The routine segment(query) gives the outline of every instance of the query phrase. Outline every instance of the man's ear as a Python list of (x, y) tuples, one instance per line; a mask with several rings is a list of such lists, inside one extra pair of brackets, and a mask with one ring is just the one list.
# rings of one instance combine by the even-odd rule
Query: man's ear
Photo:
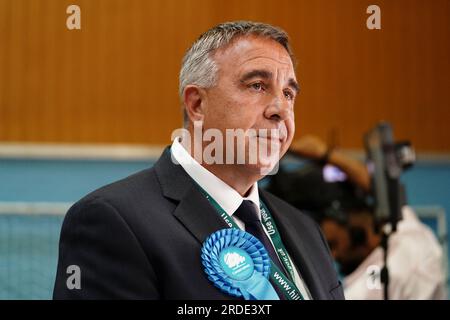
[(196, 121), (204, 121), (205, 105), (205, 93), (204, 89), (199, 87), (195, 85), (189, 85), (184, 88), (183, 94), (183, 100), (185, 107), (186, 112), (188, 117), (192, 123)]

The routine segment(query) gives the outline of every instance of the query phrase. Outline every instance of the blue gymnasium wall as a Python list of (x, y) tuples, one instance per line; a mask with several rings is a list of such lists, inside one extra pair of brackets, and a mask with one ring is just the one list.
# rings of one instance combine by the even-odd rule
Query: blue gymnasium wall
[[(153, 165), (151, 161), (115, 161), (47, 160), (1, 159), (0, 164), (0, 201), (41, 202), (74, 202), (87, 193), (101, 186)], [(0, 299), (47, 299), (51, 297), (57, 258), (57, 245), (62, 217), (31, 219), (18, 216), (0, 215)], [(450, 220), (448, 216), (450, 212), (450, 163), (433, 163), (421, 162), (402, 176), (407, 188), (408, 201), (413, 205), (439, 205), (445, 208), (447, 215), (447, 229), (450, 230)]]

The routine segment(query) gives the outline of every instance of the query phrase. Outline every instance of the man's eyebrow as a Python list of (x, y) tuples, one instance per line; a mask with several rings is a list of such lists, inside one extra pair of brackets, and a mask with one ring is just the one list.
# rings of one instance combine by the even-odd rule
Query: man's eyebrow
[(245, 82), (253, 78), (257, 78), (257, 77), (265, 79), (271, 79), (273, 76), (272, 72), (265, 70), (260, 70), (256, 69), (258, 70), (253, 70), (248, 72), (243, 75), (240, 79), (241, 82)]

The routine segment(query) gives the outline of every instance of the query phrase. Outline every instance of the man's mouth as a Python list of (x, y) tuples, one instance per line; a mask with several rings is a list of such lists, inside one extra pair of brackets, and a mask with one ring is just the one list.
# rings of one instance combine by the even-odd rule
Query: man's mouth
[(262, 136), (257, 136), (257, 138), (261, 140), (265, 140), (272, 143), (281, 143), (284, 141), (278, 137)]
[(250, 134), (250, 138), (251, 138), (255, 137), (259, 139), (268, 140), (279, 143), (283, 143), (286, 139), (286, 135), (281, 133), (280, 130), (272, 129), (259, 129), (256, 133), (256, 134), (252, 136)]

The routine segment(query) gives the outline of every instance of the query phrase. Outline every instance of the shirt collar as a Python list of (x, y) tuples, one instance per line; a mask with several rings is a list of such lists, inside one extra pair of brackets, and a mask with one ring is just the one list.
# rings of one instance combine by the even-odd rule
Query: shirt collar
[(198, 184), (223, 208), (228, 215), (232, 216), (244, 200), (249, 200), (255, 204), (258, 209), (257, 212), (260, 219), (262, 218), (259, 210), (260, 204), (258, 188), (257, 182), (252, 186), (250, 192), (247, 197), (243, 197), (235, 190), (219, 178), (198, 163), (187, 151), (180, 142), (180, 137), (176, 137), (172, 143), (171, 150), (173, 157), (183, 168), (192, 179)]

